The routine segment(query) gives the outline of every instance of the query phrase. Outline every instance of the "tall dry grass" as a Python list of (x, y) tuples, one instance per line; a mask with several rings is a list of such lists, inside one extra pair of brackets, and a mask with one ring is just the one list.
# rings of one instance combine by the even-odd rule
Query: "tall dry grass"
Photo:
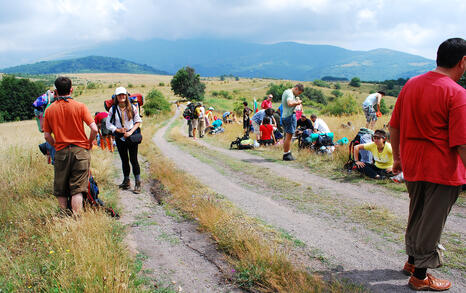
[[(0, 232), (0, 289), (7, 292), (41, 291), (48, 292), (119, 292), (136, 291), (135, 276), (129, 276), (133, 271), (133, 264), (122, 242), (123, 231), (120, 225), (100, 211), (89, 210), (77, 219), (63, 216), (58, 212), (58, 205), (53, 195), (53, 167), (47, 164), (45, 157), (40, 153), (37, 145), (43, 142), (43, 135), (39, 133), (34, 121), (17, 122), (0, 124), (0, 158), (2, 165), (0, 172), (0, 224), (2, 228)], [(104, 201), (113, 202), (112, 195), (116, 192), (111, 187), (112, 154), (95, 149), (92, 153), (92, 170), (101, 190)]]

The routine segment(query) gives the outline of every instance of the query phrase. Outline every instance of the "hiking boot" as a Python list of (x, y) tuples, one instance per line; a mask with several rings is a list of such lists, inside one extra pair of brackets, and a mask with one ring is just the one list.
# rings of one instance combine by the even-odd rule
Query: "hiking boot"
[(441, 291), (448, 290), (451, 286), (451, 282), (447, 280), (440, 279), (434, 278), (431, 274), (427, 274), (427, 277), (423, 280), (421, 280), (413, 276), (409, 279), (409, 283), (408, 284), (411, 289), (416, 290), (426, 290)]
[(295, 160), (291, 153), (291, 152), (283, 155), (283, 161), (291, 161)]
[(130, 180), (128, 179), (124, 180), (123, 181), (119, 186), (120, 189), (126, 190), (130, 188)]
[(133, 192), (135, 194), (140, 194), (141, 190), (141, 183), (140, 181), (136, 181), (135, 184), (135, 186)]
[(406, 262), (402, 271), (405, 275), (410, 276), (414, 273), (415, 265), (413, 264), (409, 264), (411, 263)]

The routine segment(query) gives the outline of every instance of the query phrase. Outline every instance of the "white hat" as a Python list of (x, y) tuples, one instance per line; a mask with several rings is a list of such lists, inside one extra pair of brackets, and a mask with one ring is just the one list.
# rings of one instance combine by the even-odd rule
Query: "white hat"
[(116, 87), (115, 94), (116, 95), (123, 94), (127, 94), (127, 92), (125, 88), (123, 87), (118, 87), (117, 89)]

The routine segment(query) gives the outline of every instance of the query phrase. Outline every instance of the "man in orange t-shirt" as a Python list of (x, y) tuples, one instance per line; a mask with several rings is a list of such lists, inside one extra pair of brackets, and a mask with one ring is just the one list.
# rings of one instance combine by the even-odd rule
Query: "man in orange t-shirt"
[(466, 90), (456, 83), (463, 75), (466, 69), (466, 40), (459, 38), (445, 40), (439, 47), (437, 54), (437, 68), (427, 73), (411, 78), (403, 88), (399, 95), (389, 124), (394, 162), (393, 167), (394, 174), (403, 171), (410, 199), (409, 214), (405, 237), (406, 250), (408, 258), (403, 271), (412, 275), (408, 283), (410, 287), (416, 290), (431, 290), (440, 291), (450, 288), (451, 282), (436, 278), (426, 273), (428, 268), (438, 268), (443, 264), (438, 245), (448, 215), (460, 192), (462, 185), (466, 183)]
[[(71, 205), (73, 212), (81, 212), (83, 204), (83, 193), (87, 192), (90, 161), (90, 150), (97, 133), (97, 127), (89, 111), (85, 105), (79, 102), (73, 100), (71, 96), (72, 88), (71, 80), (66, 77), (58, 77), (55, 82), (57, 93), (56, 101), (48, 107), (45, 114), (43, 127), (45, 140), (56, 149), (54, 169), (54, 194), (57, 198), (60, 206), (64, 211), (67, 207), (68, 199), (71, 199)], [(89, 139), (85, 133), (83, 121), (90, 127), (91, 131)]]

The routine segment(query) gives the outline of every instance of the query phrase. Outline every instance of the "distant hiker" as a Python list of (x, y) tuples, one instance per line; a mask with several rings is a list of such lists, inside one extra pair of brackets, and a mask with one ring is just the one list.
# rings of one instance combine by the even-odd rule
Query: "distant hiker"
[[(203, 102), (198, 102), (195, 109), (198, 121), (197, 120), (197, 124), (199, 135), (199, 137), (202, 138), (204, 137), (204, 133), (206, 125), (205, 120), (205, 109), (202, 103)], [(196, 139), (196, 130), (193, 126), (193, 138)]]
[(283, 109), (282, 118), (282, 122), (285, 130), (284, 149), (283, 160), (288, 161), (294, 160), (294, 159), (291, 153), (291, 140), (294, 133), (295, 133), (297, 122), (295, 111), (296, 106), (301, 105), (302, 101), (298, 97), (304, 90), (304, 86), (301, 84), (297, 84), (292, 88), (284, 91), (282, 97), (282, 105)]
[(133, 192), (137, 194), (141, 192), (140, 167), (138, 161), (138, 143), (132, 142), (130, 136), (140, 131), (139, 127), (141, 126), (142, 120), (139, 114), (138, 108), (130, 103), (126, 89), (123, 87), (118, 87), (115, 91), (115, 99), (113, 104), (108, 113), (111, 118), (106, 120), (106, 127), (114, 134), (117, 147), (122, 164), (122, 169), (124, 177), (123, 181), (119, 186), (119, 188), (126, 190), (130, 188), (130, 161), (132, 166), (133, 172), (135, 179), (135, 184)]
[[(71, 207), (73, 212), (77, 213), (81, 212), (83, 205), (83, 193), (88, 192), (88, 179), (91, 155), (89, 151), (97, 134), (97, 127), (87, 107), (82, 103), (73, 100), (71, 96), (72, 90), (72, 83), (70, 79), (66, 77), (58, 77), (55, 81), (55, 85), (57, 93), (55, 102), (48, 107), (45, 113), (43, 128), (45, 140), (56, 149), (54, 168), (54, 194), (57, 198), (59, 205), (62, 210), (66, 210), (69, 198), (71, 201)], [(87, 124), (91, 131), (88, 138), (84, 128), (83, 122)]]
[(320, 118), (317, 118), (317, 115), (313, 114), (311, 115), (311, 119), (314, 124), (314, 132), (317, 133), (329, 133), (331, 132), (328, 126), (324, 120)]
[[(193, 129), (192, 124), (192, 120), (194, 119), (193, 114), (194, 116), (194, 104), (193, 104), (190, 102), (188, 102), (186, 106), (186, 108), (183, 114), (185, 119), (187, 120), (188, 130), (188, 135), (189, 137), (193, 137), (192, 133)], [(184, 115), (187, 114), (186, 116)]]
[[(385, 92), (381, 91), (377, 91), (379, 92), (368, 95), (362, 105), (364, 113), (365, 113), (366, 121), (366, 128), (373, 129), (377, 120), (377, 113), (380, 113), (380, 104), (382, 99), (385, 95)], [(375, 111), (374, 106), (377, 105), (377, 112)]]
[(259, 143), (262, 145), (271, 145), (276, 143), (276, 140), (273, 131), (273, 127), (270, 123), (271, 119), (268, 117), (264, 117), (262, 126), (261, 124), (260, 127), (260, 138)]
[(295, 111), (296, 115), (296, 119), (299, 120), (301, 117), (303, 113), (303, 108), (302, 104), (297, 106), (296, 105)]
[(252, 111), (248, 106), (248, 104), (245, 100), (243, 103), (243, 128), (245, 132), (245, 133), (249, 133), (250, 129), (250, 115), (252, 112)]
[(223, 122), (226, 123), (231, 123), (233, 122), (230, 116), (231, 116), (231, 112), (227, 111), (228, 112), (224, 112), (222, 116), (223, 118)]
[(94, 120), (98, 128), (98, 132), (100, 137), (100, 141), (101, 149), (104, 150), (106, 146), (110, 152), (113, 152), (113, 136), (111, 135), (111, 131), (107, 129), (106, 125), (106, 121), (108, 116), (108, 112), (97, 112), (96, 111)]
[(464, 74), (466, 67), (466, 40), (459, 38), (445, 40), (438, 48), (436, 62), (438, 66), (434, 70), (418, 76), (410, 78), (399, 94), (389, 125), (394, 158), (393, 173), (403, 172), (410, 198), (409, 214), (405, 237), (408, 259), (402, 271), (412, 275), (408, 283), (410, 287), (416, 290), (445, 290), (451, 287), (451, 283), (447, 280), (438, 279), (426, 273), (427, 268), (439, 268), (442, 264), (439, 242), (446, 219), (461, 190), (462, 185), (466, 183), (466, 90), (456, 83)]
[(213, 107), (209, 107), (205, 114), (206, 126), (208, 126), (214, 121), (213, 117), (213, 113), (214, 109)]
[(261, 105), (261, 109), (264, 110), (269, 109), (267, 108), (272, 108), (272, 100), (273, 96), (274, 95), (270, 94), (266, 97), (265, 97)]
[[(358, 171), (373, 179), (383, 179), (387, 177), (392, 174), (393, 159), (392, 148), (390, 142), (386, 142), (387, 138), (386, 132), (382, 130), (377, 130), (374, 132), (373, 139), (374, 141), (369, 143), (356, 145), (354, 148), (354, 154), (355, 162), (358, 167)], [(360, 161), (359, 152), (361, 150), (366, 150), (372, 153), (375, 164), (367, 163)]]
[(273, 119), (273, 115), (274, 111), (272, 108), (269, 108), (265, 110), (261, 110), (254, 114), (251, 119), (253, 129), (256, 136), (256, 140), (259, 141), (260, 139), (260, 126), (262, 123), (264, 118), (267, 116), (272, 119)]

